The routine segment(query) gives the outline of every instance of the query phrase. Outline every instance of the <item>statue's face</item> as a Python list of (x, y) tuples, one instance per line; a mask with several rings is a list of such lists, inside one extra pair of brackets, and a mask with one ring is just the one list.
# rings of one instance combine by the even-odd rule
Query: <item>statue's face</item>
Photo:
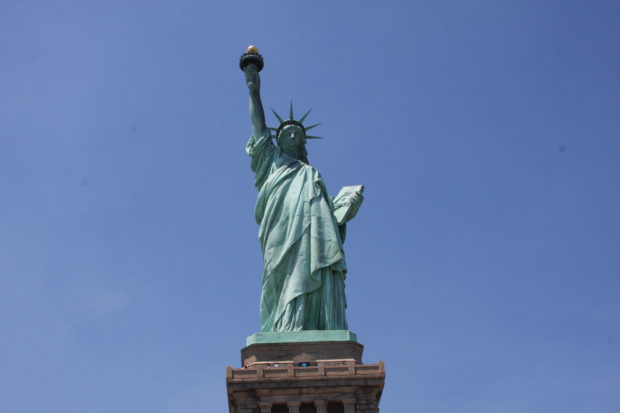
[(299, 126), (293, 125), (286, 125), (280, 132), (278, 136), (278, 142), (284, 153), (297, 159), (299, 159), (305, 152), (305, 136), (303, 130)]

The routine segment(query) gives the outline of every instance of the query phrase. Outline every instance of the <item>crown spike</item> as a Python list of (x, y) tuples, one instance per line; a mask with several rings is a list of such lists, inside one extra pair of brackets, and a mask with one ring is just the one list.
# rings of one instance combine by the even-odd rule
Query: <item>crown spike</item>
[(294, 120), (293, 107), (293, 103), (291, 99), (290, 108), (290, 116), (289, 118), (290, 120)]
[(272, 111), (280, 123), (284, 122), (283, 120), (272, 107), (271, 109)]
[(323, 137), (314, 136), (308, 135), (306, 135), (306, 139), (323, 139)]
[(307, 111), (306, 114), (303, 115), (299, 120), (300, 123), (304, 123), (303, 122), (310, 113), (313, 110), (311, 109)]
[(317, 126), (321, 125), (321, 123), (316, 123), (318, 124), (311, 125), (307, 127), (305, 127), (305, 129), (306, 131), (311, 129)]

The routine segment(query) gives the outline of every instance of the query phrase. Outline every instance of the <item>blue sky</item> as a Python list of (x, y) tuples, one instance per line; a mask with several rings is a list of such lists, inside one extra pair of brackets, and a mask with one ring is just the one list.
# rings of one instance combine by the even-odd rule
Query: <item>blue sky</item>
[(308, 122), (323, 122), (314, 132), (326, 139), (309, 143), (309, 157), (334, 195), (344, 185), (366, 184), (365, 203), (347, 231), (349, 325), (365, 346), (365, 362), (385, 361), (388, 375), (381, 406), (384, 412), (543, 413), (614, 413), (620, 410), (620, 48), (620, 2), (599, 1), (215, 2), (203, 1), (4, 1), (0, 7), (0, 413), (226, 412), (225, 366), (239, 366), (239, 351), (248, 335), (258, 331), (261, 260), (253, 209), (256, 194), (244, 145), (251, 131), (247, 91), (237, 61), (248, 44), (256, 44), (265, 58), (261, 91), (265, 106), (284, 112), (292, 98), (299, 113), (313, 107)]

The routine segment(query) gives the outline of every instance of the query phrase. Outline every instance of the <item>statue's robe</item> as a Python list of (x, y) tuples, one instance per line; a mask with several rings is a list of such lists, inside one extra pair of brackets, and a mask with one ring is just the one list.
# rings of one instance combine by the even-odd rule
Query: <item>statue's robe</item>
[(263, 331), (336, 330), (348, 329), (345, 314), (346, 303), (344, 288), (346, 266), (341, 236), (333, 211), (333, 206), (319, 172), (311, 166), (284, 153), (274, 144), (270, 133), (266, 132), (263, 136), (251, 136), (245, 149), (252, 158), (251, 166), (256, 175), (255, 185), (259, 191), (255, 212), (256, 221), (260, 225), (259, 234), (264, 260), (264, 269), (260, 312)]

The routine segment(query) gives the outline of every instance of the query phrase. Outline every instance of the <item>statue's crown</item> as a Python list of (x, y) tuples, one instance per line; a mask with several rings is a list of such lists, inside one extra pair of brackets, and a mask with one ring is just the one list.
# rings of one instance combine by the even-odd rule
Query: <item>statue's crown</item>
[(302, 122), (304, 121), (311, 111), (311, 109), (306, 112), (299, 120), (294, 120), (293, 108), (293, 104), (291, 100), (290, 108), (290, 112), (289, 119), (283, 120), (273, 108), (271, 109), (274, 114), (281, 124), (276, 128), (268, 128), (275, 131), (276, 131), (276, 138), (283, 128), (287, 126), (292, 125), (300, 127), (303, 131), (306, 139), (321, 139), (320, 137), (307, 135), (307, 131), (321, 124), (319, 123), (305, 127)]

